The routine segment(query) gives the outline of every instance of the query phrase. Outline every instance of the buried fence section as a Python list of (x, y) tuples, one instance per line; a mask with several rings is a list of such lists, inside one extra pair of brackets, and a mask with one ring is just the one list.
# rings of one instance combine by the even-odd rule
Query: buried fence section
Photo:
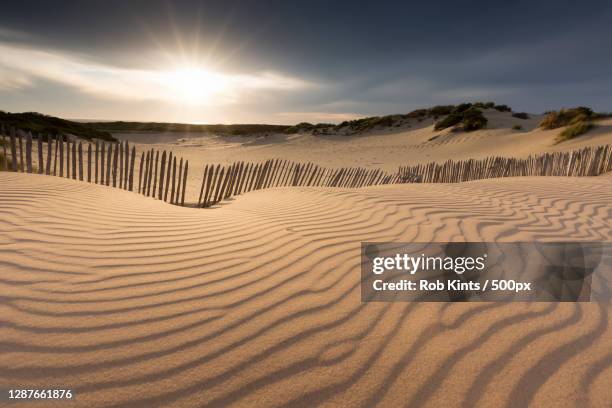
[[(380, 169), (369, 169), (358, 167), (329, 169), (311, 162), (299, 163), (276, 158), (257, 163), (238, 161), (227, 165), (207, 164), (203, 167), (201, 184), (197, 201), (197, 207), (210, 207), (225, 199), (251, 191), (284, 186), (304, 186), (354, 188), (376, 185), (411, 183), (452, 183), (489, 178), (527, 176), (595, 176), (612, 170), (612, 146), (605, 145), (581, 148), (573, 151), (545, 153), (521, 158), (494, 156), (481, 159), (422, 163), (400, 167), (396, 173), (390, 174)], [(34, 143), (32, 134), (5, 128), (1, 135), (3, 160), (1, 169), (66, 177), (134, 191), (134, 181), (136, 161), (136, 146), (130, 146), (128, 142), (106, 143), (99, 141), (87, 144), (87, 153), (83, 154), (83, 142), (70, 139), (63, 135), (34, 135), (38, 140)], [(188, 161), (169, 152), (150, 149), (141, 153), (138, 175), (138, 193), (178, 205), (185, 205), (189, 166)]]
[(397, 176), (400, 183), (451, 183), (489, 178), (525, 176), (595, 176), (612, 170), (612, 149), (610, 145), (605, 146), (587, 147), (574, 151), (547, 153), (532, 155), (526, 158), (492, 157), (478, 160), (472, 159), (461, 161), (448, 160), (443, 163), (436, 163), (420, 164), (413, 166), (400, 166)]
[(287, 186), (319, 186), (353, 188), (378, 184), (386, 184), (399, 182), (400, 178), (398, 174), (388, 174), (379, 169), (351, 168), (342, 168), (333, 170), (316, 165), (312, 162), (304, 163), (297, 163), (279, 159), (272, 159), (259, 163), (247, 163), (240, 161), (225, 166), (210, 164), (205, 165), (202, 172), (202, 179), (197, 203), (198, 207), (209, 207), (221, 201), (246, 192), (274, 187)]

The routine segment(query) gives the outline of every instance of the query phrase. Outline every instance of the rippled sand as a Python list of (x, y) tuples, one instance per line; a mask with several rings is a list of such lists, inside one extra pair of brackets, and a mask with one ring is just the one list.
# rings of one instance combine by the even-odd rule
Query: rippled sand
[(612, 178), (514, 178), (449, 185), (401, 185), (354, 189), (283, 188), (252, 192), (209, 210), (175, 207), (125, 191), (58, 178), (24, 174), (0, 173), (0, 282), (1, 288), (0, 383), (20, 387), (71, 388), (77, 397), (72, 407), (264, 406), (448, 406), (608, 406), (612, 398), (612, 334), (609, 304), (497, 303), (360, 303), (359, 247), (361, 241), (500, 240), (587, 240), (612, 241)]

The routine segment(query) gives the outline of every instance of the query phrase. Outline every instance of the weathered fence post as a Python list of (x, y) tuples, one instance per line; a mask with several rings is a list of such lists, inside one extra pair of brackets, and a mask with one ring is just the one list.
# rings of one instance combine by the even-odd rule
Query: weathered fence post
[(105, 149), (106, 147), (104, 142), (101, 143), (100, 158), (100, 184), (103, 185), (105, 184), (105, 160), (106, 154)]
[(152, 180), (152, 173), (153, 159), (154, 151), (155, 150), (151, 149), (148, 152), (148, 157), (146, 162), (145, 177), (146, 181), (144, 190), (146, 190), (142, 193), (146, 196), (150, 195), (151, 184)]
[(11, 165), (13, 173), (18, 171), (17, 149), (16, 145), (15, 130), (11, 128), (10, 134), (10, 138), (11, 158)]
[(77, 151), (76, 146), (76, 142), (75, 140), (72, 144), (72, 178), (76, 180), (77, 178), (77, 160), (76, 155)]
[(42, 134), (40, 133), (39, 132), (37, 140), (38, 156), (38, 174), (43, 174), (44, 170), (43, 148)]
[(124, 164), (123, 143), (124, 142), (120, 142), (119, 145), (119, 188), (123, 188), (123, 184), (124, 176), (123, 172)]
[(164, 185), (165, 166), (166, 164), (166, 151), (164, 150), (162, 154), (161, 161), (159, 176), (159, 184), (158, 195), (158, 199), (161, 200), (163, 199)]
[(168, 195), (170, 183), (171, 171), (173, 155), (171, 151), (170, 151), (168, 156), (167, 167), (165, 187), (163, 195), (163, 201), (168, 201)]
[(20, 164), (19, 162), (21, 172), (24, 172), (24, 156), (22, 136), (21, 131), (18, 132), (18, 136), (20, 155)]
[(153, 180), (152, 195), (150, 196), (155, 197), (156, 197), (156, 192), (158, 175), (159, 165), (159, 152), (157, 149), (155, 156), (155, 162)]
[(71, 163), (70, 156), (70, 141), (67, 136), (66, 139), (66, 178), (70, 178)]
[(204, 193), (204, 190), (206, 179), (208, 169), (208, 165), (205, 165), (204, 167), (202, 181), (201, 188), (198, 200), (198, 203), (197, 205), (199, 208), (202, 202), (202, 198)]
[(82, 181), (84, 180), (83, 171), (83, 155), (82, 142), (79, 142), (78, 149), (78, 155), (79, 155), (78, 159), (79, 163), (78, 162), (79, 168), (79, 180)]
[(94, 183), (98, 184), (98, 178), (99, 158), (99, 142), (100, 141), (96, 140), (95, 149), (95, 155), (94, 174)]
[(117, 176), (118, 166), (119, 146), (115, 143), (114, 149), (113, 160), (112, 181), (112, 185), (113, 187), (117, 187)]
[(185, 163), (183, 178), (183, 182), (181, 200), (181, 206), (184, 206), (186, 190), (186, 185), (188, 173), (188, 160), (186, 160)]
[(216, 182), (216, 178), (220, 168), (220, 164), (215, 167), (211, 164), (207, 180), (206, 192), (205, 192), (203, 204), (204, 208), (209, 206), (211, 196), (213, 192), (214, 186)]
[(32, 167), (32, 136), (31, 132), (28, 132), (26, 136), (26, 165), (27, 171), (28, 173), (32, 173), (33, 168)]
[(178, 205), (179, 201), (181, 187), (182, 179), (183, 159), (181, 156), (180, 163), (178, 169), (178, 181), (176, 187), (176, 195), (173, 199), (174, 204)]
[(106, 167), (105, 184), (106, 186), (110, 186), (111, 171), (112, 164), (112, 160), (113, 144), (109, 142), (108, 147), (106, 162)]
[(138, 193), (141, 194), (142, 188), (143, 174), (143, 170), (145, 162), (145, 154), (146, 153), (142, 152), (141, 157), (139, 169), (139, 176)]
[(53, 141), (50, 134), (47, 134), (47, 159), (45, 172), (47, 176), (51, 174), (51, 167), (52, 151), (52, 147)]
[(173, 159), (172, 170), (172, 183), (170, 195), (170, 203), (173, 204), (174, 202), (175, 192), (175, 188), (176, 168), (176, 155)]
[(132, 150), (130, 162), (129, 183), (129, 191), (133, 191), (134, 168), (135, 164), (136, 150), (134, 145), (132, 148)]
[(124, 189), (128, 190), (129, 182), (129, 174), (130, 152), (129, 145), (128, 141), (125, 141), (125, 147), (124, 178)]
[(59, 177), (63, 177), (64, 173), (64, 139), (63, 141), (64, 136), (60, 134), (59, 136), (58, 134), (59, 142)]
[(92, 177), (92, 144), (88, 142), (87, 164), (87, 180), (90, 184), (91, 183)]

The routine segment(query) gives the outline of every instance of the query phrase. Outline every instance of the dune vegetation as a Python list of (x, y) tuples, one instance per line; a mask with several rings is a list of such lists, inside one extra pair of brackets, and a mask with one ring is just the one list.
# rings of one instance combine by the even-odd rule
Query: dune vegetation
[(60, 135), (72, 135), (87, 140), (98, 139), (108, 141), (117, 141), (109, 132), (99, 130), (92, 127), (87, 124), (59, 118), (35, 112), (13, 113), (0, 111), (0, 124), (6, 128), (13, 128), (32, 133), (36, 137), (39, 135), (51, 135), (55, 136)]
[(580, 106), (580, 107), (564, 109), (548, 112), (540, 123), (541, 128), (550, 130), (565, 127), (565, 128), (558, 136), (556, 140), (557, 143), (572, 139), (576, 137), (584, 134), (595, 127), (593, 120), (605, 115), (595, 113), (591, 108)]

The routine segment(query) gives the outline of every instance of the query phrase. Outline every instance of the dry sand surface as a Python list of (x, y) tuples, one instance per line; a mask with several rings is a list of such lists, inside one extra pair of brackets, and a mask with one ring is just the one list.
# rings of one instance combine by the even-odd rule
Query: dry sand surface
[[(530, 120), (515, 119), (509, 114), (490, 110), (487, 114), (489, 121), (487, 129), (471, 132), (452, 133), (449, 129), (440, 132), (433, 129), (433, 120), (413, 121), (412, 125), (394, 130), (376, 130), (368, 134), (347, 136), (342, 135), (278, 134), (245, 137), (173, 132), (165, 133), (141, 133), (113, 134), (121, 140), (128, 140), (143, 148), (169, 149), (186, 158), (199, 169), (206, 163), (231, 163), (235, 161), (262, 161), (272, 158), (279, 158), (302, 162), (311, 161), (326, 167), (356, 167), (379, 168), (392, 172), (397, 171), (398, 167), (413, 163), (486, 157), (493, 155), (520, 157), (546, 152), (578, 149), (582, 147), (612, 143), (612, 119), (599, 120), (596, 128), (584, 135), (570, 141), (555, 144), (555, 138), (564, 129), (544, 130), (537, 127), (542, 117), (533, 114)], [(521, 125), (524, 130), (511, 130), (513, 125)]]
[(43, 405), (97, 407), (252, 406), (489, 406), (607, 407), (612, 399), (612, 333), (609, 304), (588, 303), (360, 303), (359, 241), (534, 240), (612, 240), (612, 178), (512, 178), (455, 184), (382, 186), (357, 189), (281, 188), (248, 193), (211, 210), (176, 207), (120, 190), (59, 178), (25, 174), (0, 173), (0, 260), (1, 270), (0, 383), (20, 387), (62, 387), (74, 389), (76, 402)]
[[(139, 152), (148, 149), (169, 150), (188, 160), (190, 166), (186, 201), (197, 202), (204, 164), (229, 164), (237, 161), (258, 162), (278, 158), (302, 162), (312, 162), (329, 168), (353, 167), (380, 168), (389, 172), (396, 172), (399, 166), (435, 161), (456, 160), (494, 156), (524, 157), (545, 152), (574, 150), (587, 146), (603, 145), (612, 143), (612, 119), (599, 120), (595, 129), (573, 140), (555, 144), (555, 139), (563, 129), (543, 130), (537, 127), (543, 116), (533, 115), (527, 121), (512, 117), (510, 113), (487, 110), (486, 115), (489, 120), (487, 129), (466, 133), (454, 133), (449, 130), (434, 131), (432, 118), (418, 123), (415, 119), (406, 126), (391, 130), (375, 130), (368, 134), (348, 136), (342, 135), (317, 135), (307, 134), (285, 135), (277, 134), (255, 137), (225, 136), (191, 133), (145, 133), (115, 134), (119, 139), (134, 142)], [(524, 130), (512, 130), (513, 125), (521, 125)]]
[[(377, 130), (361, 135), (349, 135), (275, 134), (255, 136), (224, 136), (208, 134), (172, 132), (168, 133), (142, 133), (114, 134), (119, 140), (127, 140), (137, 148), (137, 162), (135, 169), (136, 189), (139, 176), (140, 153), (150, 149), (172, 151), (174, 155), (189, 161), (189, 169), (186, 193), (186, 205), (197, 203), (201, 185), (204, 166), (208, 164), (230, 164), (237, 161), (254, 162), (263, 162), (269, 159), (282, 159), (305, 163), (310, 162), (329, 168), (352, 167), (364, 167), (370, 169), (382, 169), (393, 174), (402, 166), (434, 161), (441, 162), (449, 159), (460, 160), (493, 156), (521, 157), (547, 152), (575, 150), (588, 146), (612, 144), (612, 119), (598, 120), (596, 128), (573, 140), (555, 144), (555, 139), (563, 129), (543, 130), (537, 126), (542, 117), (534, 114), (527, 121), (512, 117), (510, 113), (489, 110), (485, 113), (489, 121), (487, 128), (479, 131), (454, 133), (449, 130), (434, 131), (432, 118), (421, 122), (414, 120), (399, 128), (391, 130)], [(37, 143), (33, 143), (33, 162), (38, 165)], [(524, 130), (512, 130), (513, 125), (521, 125)], [(45, 143), (43, 149), (46, 156), (47, 148)], [(84, 159), (88, 160), (85, 147)]]

